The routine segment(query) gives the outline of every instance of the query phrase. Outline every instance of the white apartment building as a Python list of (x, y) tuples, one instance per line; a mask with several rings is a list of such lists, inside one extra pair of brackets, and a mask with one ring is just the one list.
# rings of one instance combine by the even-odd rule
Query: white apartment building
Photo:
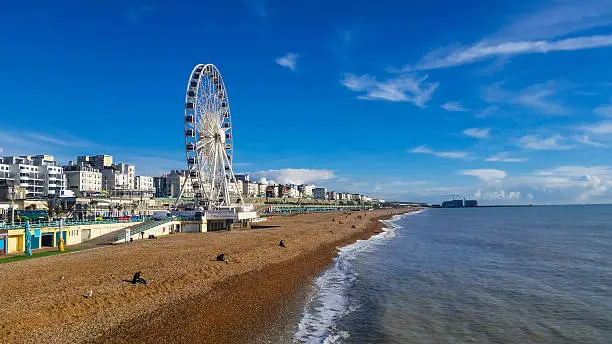
[(136, 175), (134, 185), (135, 183), (135, 189), (142, 191), (150, 191), (155, 192), (154, 182), (153, 181), (153, 177), (147, 176), (137, 176)]
[(179, 196), (181, 188), (184, 184), (185, 189), (183, 193), (183, 197), (194, 197), (195, 194), (191, 183), (184, 183), (189, 171), (185, 170), (173, 170), (166, 176), (167, 190), (170, 197), (175, 198)]
[(135, 166), (128, 164), (124, 163), (120, 163), (112, 166), (116, 167), (122, 174), (126, 175), (127, 180), (126, 181), (126, 185), (125, 189), (135, 189), (135, 185), (134, 184), (136, 175), (135, 174)]
[(303, 184), (298, 186), (298, 191), (299, 189), (302, 198), (313, 198), (313, 185), (309, 185)]
[[(114, 166), (106, 167), (101, 170), (102, 176), (102, 189), (107, 191), (114, 190), (128, 190), (130, 185), (128, 175), (123, 173)], [(131, 183), (133, 185), (133, 179)]]
[(77, 164), (83, 164), (88, 165), (96, 169), (101, 170), (105, 168), (105, 167), (109, 167), (113, 165), (113, 157), (109, 155), (96, 155), (94, 156), (77, 156)]
[(333, 191), (329, 191), (327, 194), (328, 196), (328, 200), (338, 200), (339, 198), (339, 196), (337, 192)]
[(356, 201), (361, 201), (362, 199), (362, 195), (358, 194), (351, 194), (351, 200)]
[(259, 193), (259, 187), (258, 183), (248, 182), (243, 182), (242, 185), (243, 186), (242, 191), (242, 196), (245, 197), (258, 197)]
[(327, 189), (325, 188), (313, 188), (313, 195), (314, 199), (319, 200), (323, 200), (327, 199)]
[(60, 191), (66, 189), (66, 178), (61, 167), (58, 166), (52, 155), (39, 155), (37, 156), (19, 156), (5, 157), (0, 159), (0, 178), (7, 180), (12, 180), (21, 187), (27, 190), (26, 197), (31, 198), (59, 195)]
[(102, 174), (99, 170), (84, 164), (79, 164), (77, 165), (72, 165), (64, 166), (63, 168), (67, 181), (67, 189), (71, 190), (77, 195), (87, 194), (93, 192), (100, 192), (102, 189)]
[(288, 187), (285, 192), (285, 197), (292, 198), (300, 198), (300, 193), (297, 187), (298, 186), (292, 185)]
[(257, 197), (266, 197), (266, 189), (267, 185), (262, 183), (257, 183), (258, 188)]

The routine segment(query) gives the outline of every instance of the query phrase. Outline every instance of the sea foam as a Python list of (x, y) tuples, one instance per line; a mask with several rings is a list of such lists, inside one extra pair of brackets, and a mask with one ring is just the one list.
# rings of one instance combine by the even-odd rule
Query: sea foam
[(359, 240), (355, 243), (338, 249), (338, 255), (334, 260), (333, 266), (324, 272), (315, 280), (314, 291), (303, 309), (303, 314), (293, 338), (296, 343), (330, 343), (342, 343), (344, 339), (350, 337), (350, 333), (336, 327), (337, 320), (359, 308), (359, 304), (348, 297), (347, 292), (354, 285), (357, 275), (352, 267), (358, 254), (371, 250), (385, 241), (394, 238), (399, 227), (395, 223), (404, 216), (419, 213), (419, 211), (400, 215), (395, 215), (391, 219), (382, 221), (385, 225), (382, 232), (371, 237), (367, 240)]

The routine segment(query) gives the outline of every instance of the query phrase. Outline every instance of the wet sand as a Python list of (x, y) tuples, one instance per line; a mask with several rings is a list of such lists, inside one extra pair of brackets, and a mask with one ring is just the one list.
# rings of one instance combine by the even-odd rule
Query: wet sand
[[(384, 218), (407, 210), (380, 210), (365, 212), (354, 212), (349, 216), (342, 213), (306, 214), (287, 217), (276, 217), (262, 223), (266, 228), (242, 231), (171, 235), (155, 239), (0, 265), (0, 292), (4, 299), (0, 303), (0, 343), (130, 343), (138, 341), (145, 343), (240, 343), (251, 342), (265, 334), (266, 330), (287, 321), (285, 310), (295, 297), (296, 290), (311, 280), (330, 264), (337, 248), (368, 237), (381, 230), (382, 224), (374, 219)], [(137, 270), (149, 284), (135, 286), (127, 282)], [(220, 253), (225, 253), (230, 262), (218, 262), (213, 259)], [(91, 298), (84, 297), (90, 289), (94, 292)], [(282, 238), (287, 248), (277, 246)]]

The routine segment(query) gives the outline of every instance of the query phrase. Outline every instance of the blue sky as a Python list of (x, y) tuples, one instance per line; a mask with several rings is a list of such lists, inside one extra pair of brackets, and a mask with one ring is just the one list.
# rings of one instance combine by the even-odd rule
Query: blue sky
[(51, 153), (64, 163), (80, 154), (113, 154), (117, 160), (135, 164), (138, 174), (157, 175), (174, 168), (185, 168), (182, 131), (184, 90), (190, 71), (196, 63), (216, 63), (224, 77), (232, 109), (236, 170), (278, 182), (312, 183), (341, 191), (361, 192), (388, 199), (438, 202), (455, 193), (477, 198), (483, 203), (612, 203), (612, 1), (497, 1), (493, 3), (436, 1), (425, 2), (393, 1), (308, 1), (237, 0), (208, 2), (122, 1), (91, 2), (57, 1), (4, 1), (0, 8), (0, 80), (4, 86), (0, 96), (0, 149), (3, 155)]

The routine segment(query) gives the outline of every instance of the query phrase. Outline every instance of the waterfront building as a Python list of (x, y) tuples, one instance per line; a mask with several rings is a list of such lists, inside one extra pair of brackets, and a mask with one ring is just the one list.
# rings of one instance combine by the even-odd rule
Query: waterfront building
[(27, 198), (38, 198), (55, 195), (59, 195), (61, 190), (66, 189), (66, 178), (61, 167), (57, 163), (52, 155), (38, 155), (36, 156), (16, 156), (4, 157), (0, 159), (0, 165), (2, 168), (2, 179), (7, 180), (12, 180), (21, 187), (25, 189)]
[(169, 197), (174, 198), (178, 197), (180, 193), (181, 188), (184, 184), (185, 189), (183, 192), (183, 197), (194, 197), (194, 192), (193, 187), (191, 183), (184, 183), (187, 176), (188, 176), (189, 170), (173, 170), (166, 176), (167, 185), (167, 189)]
[(258, 197), (259, 193), (259, 187), (258, 183), (256, 183), (245, 181), (247, 182), (243, 182), (242, 187), (243, 185), (242, 192), (243, 197)]
[(249, 182), (250, 180), (250, 175), (248, 174), (239, 174), (235, 175), (236, 179), (239, 180)]
[(298, 189), (297, 185), (287, 185), (289, 186), (285, 186), (285, 197), (290, 198), (298, 198), (300, 197), (300, 193)]
[(258, 188), (257, 197), (266, 197), (266, 189), (267, 185), (263, 183), (257, 183)]
[(67, 183), (67, 188), (79, 196), (94, 193), (99, 193), (102, 189), (102, 173), (97, 169), (83, 163), (78, 164), (72, 164), (63, 167), (64, 173), (66, 175)]
[[(0, 179), (0, 201), (22, 200), (26, 199), (27, 194), (27, 190), (19, 185), (14, 180), (10, 179)], [(8, 204), (7, 207), (8, 210)]]
[(114, 165), (109, 167), (105, 167), (101, 170), (102, 176), (102, 189), (107, 191), (116, 190), (128, 190), (129, 188), (128, 176), (121, 171)]
[(120, 164), (112, 165), (121, 173), (126, 176), (126, 188), (129, 189), (135, 189), (135, 184), (134, 186), (136, 174), (135, 173), (135, 166), (125, 163), (118, 163)]
[(113, 157), (109, 155), (97, 155), (93, 156), (77, 156), (77, 164), (85, 164), (90, 166), (96, 169), (101, 170), (107, 167), (111, 167), (113, 164)]
[(163, 175), (160, 177), (153, 177), (153, 181), (155, 192), (154, 196), (158, 198), (166, 198), (170, 197), (170, 195), (168, 187), (168, 182), (167, 175)]
[(327, 199), (330, 200), (338, 200), (339, 198), (339, 196), (337, 192), (333, 191), (329, 191), (327, 194)]
[(134, 185), (135, 183), (135, 189), (141, 192), (142, 195), (148, 197), (153, 197), (155, 193), (155, 190), (153, 177), (147, 176), (137, 176), (136, 175)]
[(266, 197), (269, 198), (273, 198), (278, 197), (279, 187), (275, 185), (271, 185), (266, 187)]
[(327, 189), (325, 188), (321, 188), (313, 188), (313, 195), (314, 199), (319, 200), (323, 200), (327, 199)]
[(313, 198), (313, 185), (309, 185), (303, 184), (298, 186), (298, 189), (300, 193), (302, 198)]

